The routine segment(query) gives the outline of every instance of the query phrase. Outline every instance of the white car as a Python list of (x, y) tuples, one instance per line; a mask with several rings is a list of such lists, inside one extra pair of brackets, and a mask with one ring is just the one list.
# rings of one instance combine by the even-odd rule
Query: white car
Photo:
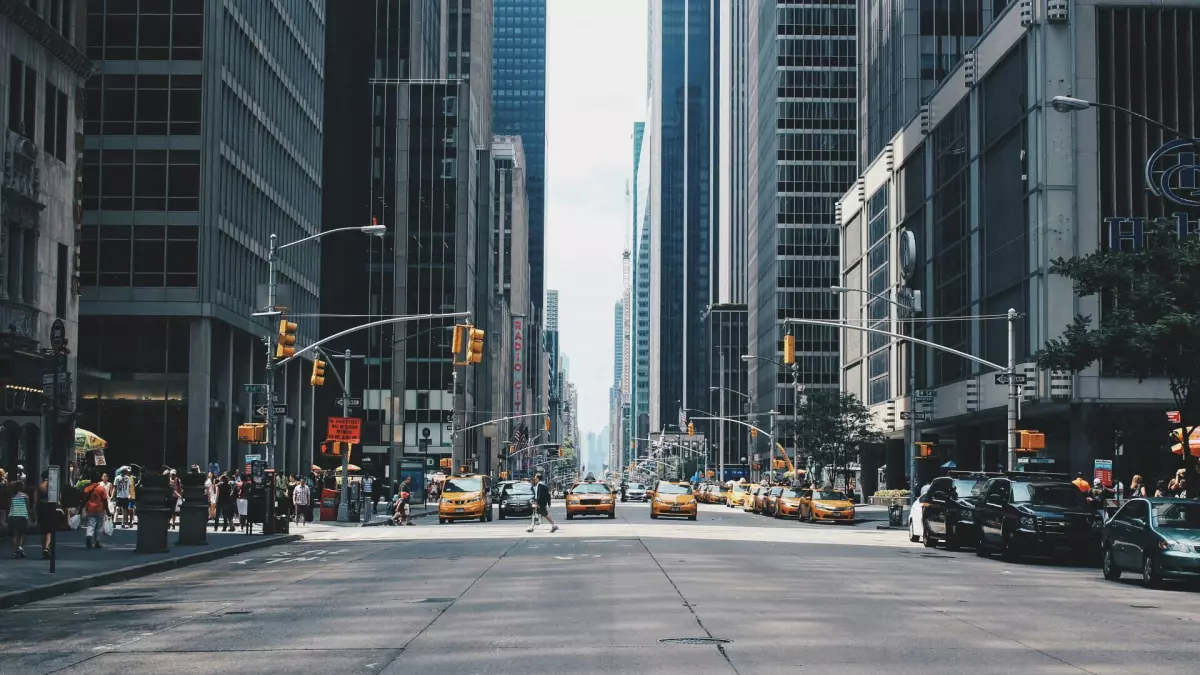
[[(910, 542), (917, 543), (921, 541), (924, 532), (923, 513), (923, 504), (919, 497), (911, 504), (908, 520), (908, 531)], [(924, 497), (929, 488), (928, 484), (921, 488), (920, 496)]]
[(638, 483), (629, 483), (626, 488), (626, 501), (646, 501), (647, 499), (646, 485)]

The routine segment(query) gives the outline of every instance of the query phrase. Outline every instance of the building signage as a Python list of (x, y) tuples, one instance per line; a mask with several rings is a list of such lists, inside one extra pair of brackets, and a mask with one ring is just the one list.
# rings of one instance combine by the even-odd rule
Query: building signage
[[(1109, 250), (1123, 250), (1132, 251), (1142, 248), (1147, 227), (1153, 221), (1145, 217), (1125, 217), (1118, 216), (1104, 218), (1102, 236)], [(1191, 220), (1186, 212), (1174, 212), (1166, 220), (1171, 221), (1180, 239), (1197, 234), (1200, 229), (1200, 219)]]
[[(1148, 190), (1157, 197), (1161, 197), (1182, 206), (1200, 207), (1200, 164), (1195, 151), (1196, 143), (1190, 139), (1176, 139), (1165, 144), (1151, 154), (1145, 165), (1145, 183)], [(1174, 157), (1174, 163), (1169, 162)]]
[(351, 443), (356, 444), (360, 443), (362, 421), (360, 418), (344, 417), (334, 417), (330, 416), (328, 420), (327, 433), (326, 440)]
[(1102, 485), (1106, 487), (1112, 487), (1113, 483), (1112, 468), (1113, 460), (1103, 459), (1096, 459), (1094, 462), (1094, 478), (1101, 481)]
[(1169, 423), (1178, 424), (1181, 422), (1181, 415), (1179, 411), (1168, 411), (1166, 414)]
[(906, 284), (911, 281), (916, 272), (917, 262), (917, 247), (915, 235), (910, 229), (903, 229), (899, 232), (898, 239), (898, 254), (901, 278)]
[(513, 378), (512, 393), (513, 411), (520, 413), (524, 411), (523, 366), (523, 341), (524, 317), (513, 316), (512, 321), (512, 374)]

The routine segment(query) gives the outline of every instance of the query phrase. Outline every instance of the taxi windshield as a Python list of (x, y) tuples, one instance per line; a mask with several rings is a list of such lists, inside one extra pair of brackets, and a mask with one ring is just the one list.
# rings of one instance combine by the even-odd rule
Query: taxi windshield
[(780, 495), (784, 498), (796, 498), (800, 496), (800, 490), (788, 488)]
[(462, 493), (477, 492), (482, 489), (482, 482), (480, 478), (454, 478), (446, 481), (443, 493)]
[(693, 493), (691, 487), (687, 485), (682, 485), (664, 482), (659, 484), (657, 490), (657, 494), (664, 494), (685, 495)]
[(848, 499), (842, 492), (830, 490), (815, 490), (812, 499), (816, 500), (837, 501), (847, 501)]
[(733, 487), (733, 491), (738, 493), (747, 491), (747, 488), (743, 486), (738, 485)]
[(607, 486), (597, 483), (583, 483), (573, 488), (571, 492), (574, 494), (608, 494), (609, 492)]

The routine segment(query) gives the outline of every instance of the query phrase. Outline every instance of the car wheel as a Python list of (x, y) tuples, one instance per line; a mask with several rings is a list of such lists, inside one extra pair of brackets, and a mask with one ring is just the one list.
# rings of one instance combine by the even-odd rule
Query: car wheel
[(776, 519), (780, 519), (782, 518), (781, 509), (777, 506), (774, 512), (774, 518)]
[(447, 523), (447, 519), (443, 517), (439, 517), (439, 523), (441, 524), (445, 524)]
[(1104, 578), (1110, 581), (1116, 581), (1120, 579), (1122, 571), (1115, 562), (1113, 550), (1110, 548), (1105, 551), (1102, 563), (1102, 570)]
[(936, 548), (937, 541), (931, 534), (927, 524), (923, 524), (923, 543), (925, 548)]
[(566, 515), (566, 519), (568, 520), (572, 520), (574, 517), (574, 515), (570, 513), (567, 513)]
[(608, 517), (610, 519), (615, 519), (615, 508), (614, 510), (609, 512)]
[(908, 521), (909, 537), (911, 543), (919, 543), (921, 540), (921, 536), (914, 531), (913, 526), (914, 525), (911, 516)]
[(1162, 571), (1157, 561), (1151, 556), (1148, 555), (1144, 557), (1142, 568), (1142, 577), (1143, 585), (1148, 588), (1156, 588), (1162, 583)]
[(984, 538), (981, 534), (976, 544), (975, 552), (978, 557), (985, 558), (989, 558), (991, 554), (987, 544)]
[(696, 521), (697, 520), (697, 516), (695, 515), (689, 515), (688, 518), (688, 520), (692, 521)]
[(506, 519), (505, 513), (504, 513), (502, 509), (501, 509), (498, 515), (499, 519), (502, 520)]
[(650, 514), (650, 518), (653, 519), (657, 519), (658, 517), (658, 515), (652, 510)]

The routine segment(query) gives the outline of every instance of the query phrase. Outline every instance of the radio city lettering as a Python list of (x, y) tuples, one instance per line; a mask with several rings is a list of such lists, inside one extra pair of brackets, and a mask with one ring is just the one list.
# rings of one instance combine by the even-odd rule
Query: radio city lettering
[[(1197, 153), (1189, 148), (1196, 148), (1196, 142), (1191, 139), (1176, 139), (1165, 144), (1152, 153), (1146, 162), (1144, 176), (1147, 189), (1156, 196), (1164, 198), (1181, 206), (1200, 207), (1200, 164), (1197, 160)], [(1167, 162), (1173, 155), (1175, 160), (1173, 165)]]
[(524, 412), (523, 389), (523, 317), (513, 317), (512, 322), (513, 348), (512, 358), (513, 378), (513, 388), (512, 392), (513, 410), (519, 412)]

